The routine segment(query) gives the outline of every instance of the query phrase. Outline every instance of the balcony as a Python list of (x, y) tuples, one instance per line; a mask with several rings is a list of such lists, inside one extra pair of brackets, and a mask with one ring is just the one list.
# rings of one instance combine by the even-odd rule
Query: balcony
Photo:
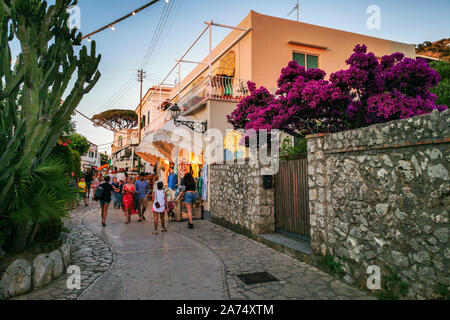
[(199, 105), (208, 99), (220, 100), (221, 101), (239, 102), (243, 97), (247, 96), (249, 92), (247, 84), (247, 80), (239, 79), (233, 77), (219, 76), (214, 76), (211, 81), (211, 87), (210, 84), (209, 77), (205, 78), (183, 95), (179, 101), (178, 104), (182, 111), (186, 111)]

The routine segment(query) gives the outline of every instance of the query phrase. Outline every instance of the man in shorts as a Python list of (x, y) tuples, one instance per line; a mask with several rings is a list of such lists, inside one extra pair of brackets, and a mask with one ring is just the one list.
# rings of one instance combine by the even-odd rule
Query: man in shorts
[(148, 206), (148, 201), (147, 199), (150, 193), (149, 183), (145, 180), (145, 173), (141, 173), (138, 180), (135, 182), (135, 186), (139, 201), (138, 211), (139, 217), (139, 218), (138, 222), (142, 222), (142, 220), (146, 220), (144, 214)]

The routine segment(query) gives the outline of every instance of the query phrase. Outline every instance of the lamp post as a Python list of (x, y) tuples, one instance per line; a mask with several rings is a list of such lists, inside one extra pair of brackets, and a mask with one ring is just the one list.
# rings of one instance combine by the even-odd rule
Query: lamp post
[(173, 117), (175, 126), (179, 127), (183, 125), (198, 133), (205, 133), (207, 129), (207, 121), (201, 122), (192, 121), (184, 120), (178, 120), (178, 119), (182, 112), (177, 103), (174, 103), (169, 109)]

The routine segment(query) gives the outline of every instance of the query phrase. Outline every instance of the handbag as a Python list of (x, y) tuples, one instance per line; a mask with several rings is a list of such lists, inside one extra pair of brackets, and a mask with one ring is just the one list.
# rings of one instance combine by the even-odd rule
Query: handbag
[(155, 202), (155, 207), (158, 209), (161, 207), (159, 202)]

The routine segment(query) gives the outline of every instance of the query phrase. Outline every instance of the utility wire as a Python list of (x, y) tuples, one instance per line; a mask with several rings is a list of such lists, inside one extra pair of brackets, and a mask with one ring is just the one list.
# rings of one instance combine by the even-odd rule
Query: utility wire
[(146, 51), (141, 64), (140, 68), (143, 69), (144, 69), (146, 63), (145, 63), (148, 56), (154, 43), (156, 35), (159, 29), (164, 16), (169, 6), (164, 6), (163, 10), (159, 19), (154, 33)]
[[(144, 69), (148, 62), (156, 45), (157, 41), (158, 35), (163, 29), (164, 23), (167, 19), (167, 15), (170, 11), (175, 0), (172, 0), (168, 6), (164, 6), (163, 10), (154, 33), (151, 41), (147, 49), (141, 64), (141, 69)], [(134, 75), (132, 75), (124, 85), (105, 103), (103, 107), (114, 107), (122, 98), (134, 84)]]
[[(170, 22), (169, 26), (165, 28), (165, 31), (162, 37), (162, 39), (163, 39), (158, 47), (157, 52), (156, 50), (155, 57), (157, 57), (158, 56), (161, 50), (167, 39), (167, 36), (169, 32), (172, 28), (174, 22), (176, 18), (181, 7), (182, 0), (178, 0), (178, 6), (177, 6), (173, 15), (169, 20)], [(152, 64), (152, 60), (148, 66), (149, 69), (151, 69)], [(154, 61), (156, 59), (153, 59), (153, 63)]]
[[(161, 32), (163, 31), (168, 17), (170, 14), (173, 4), (174, 0), (172, 0), (169, 5), (164, 7), (151, 41), (147, 49), (141, 64), (141, 69), (145, 68), (148, 62), (151, 57), (160, 37)], [(105, 103), (104, 107), (108, 106), (113, 107), (117, 104), (128, 91), (134, 84), (134, 74), (121, 88), (120, 90)]]
[(165, 12), (163, 11), (161, 18), (159, 22), (158, 28), (156, 29), (151, 42), (145, 56), (142, 64), (142, 68), (145, 68), (147, 65), (152, 56), (161, 36), (162, 32), (164, 31), (167, 20), (172, 10), (175, 0), (171, 1), (169, 5), (165, 8)]
[[(77, 110), (75, 110), (76, 112), (84, 118), (88, 120), (93, 123), (93, 120), (86, 115)], [(100, 126), (103, 128), (108, 130), (112, 132), (116, 132), (115, 131), (108, 128), (104, 126)]]

